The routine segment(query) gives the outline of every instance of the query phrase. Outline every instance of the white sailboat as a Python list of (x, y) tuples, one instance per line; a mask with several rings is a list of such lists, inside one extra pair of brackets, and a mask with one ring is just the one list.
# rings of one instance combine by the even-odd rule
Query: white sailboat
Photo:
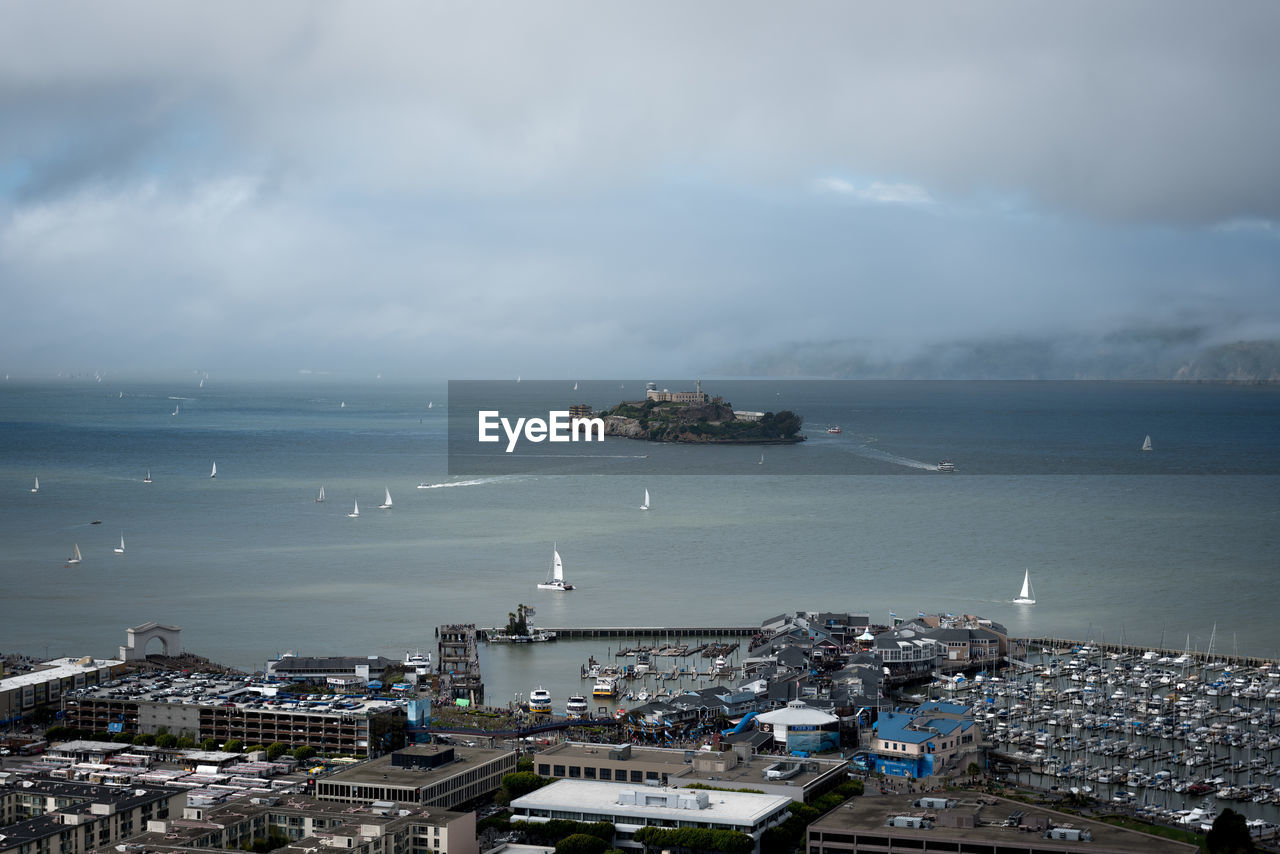
[(381, 505), (379, 505), (379, 509), (392, 509), (392, 499), (389, 491), (389, 487), (386, 487), (384, 503)]
[(121, 533), (120, 541), (119, 546), (114, 549), (114, 554), (125, 554), (125, 546), (124, 542), (123, 533)]
[(324, 487), (320, 486), (317, 497), (313, 500), (317, 503), (323, 503), (325, 500), (325, 494)]
[(212, 478), (216, 478), (217, 472), (216, 461), (212, 465), (211, 473), (209, 477)]
[(759, 465), (763, 465), (764, 461), (764, 453), (762, 452), (759, 459), (757, 464)]
[(429, 409), (433, 408), (434, 404), (434, 402), (433, 401), (429, 401), (428, 408)]
[(644, 494), (644, 502), (640, 508), (642, 510), (646, 511), (650, 509), (650, 499), (649, 492), (646, 487)]
[(574, 392), (578, 390), (579, 386), (578, 382), (575, 381), (573, 388)]
[(174, 416), (175, 416), (179, 414), (180, 408), (180, 404), (176, 404), (174, 411), (170, 414)]
[(358, 501), (353, 501), (353, 511), (347, 515), (350, 518), (358, 518), (359, 514)]
[(32, 493), (38, 493), (39, 489), (39, 482), (38, 477), (35, 477), (33, 486), (30, 491)]
[(148, 484), (152, 483), (152, 478), (148, 469), (144, 478), (143, 481), (144, 484)]
[(555, 545), (553, 543), (553, 559), (551, 568), (546, 582), (537, 584), (537, 589), (543, 589), (559, 591), (566, 591), (574, 589), (573, 585), (564, 583), (563, 572), (563, 566), (561, 558)]
[(80, 564), (82, 559), (80, 550), (77, 543), (74, 547), (74, 552), (73, 556), (67, 560), (67, 566)]
[(1152, 451), (1152, 444), (1150, 435), (1146, 435), (1146, 436), (1141, 447), (1141, 451), (1147, 452)]
[(1029, 578), (1029, 569), (1027, 569), (1024, 575), (1024, 580), (1019, 595), (1012, 601), (1016, 604), (1021, 604), (1032, 605), (1036, 604), (1033, 590)]

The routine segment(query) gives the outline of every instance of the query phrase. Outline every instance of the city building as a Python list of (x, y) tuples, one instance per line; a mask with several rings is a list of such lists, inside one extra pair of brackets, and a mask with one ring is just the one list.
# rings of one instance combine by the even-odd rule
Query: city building
[(754, 719), (758, 730), (772, 733), (775, 743), (789, 752), (813, 753), (840, 749), (840, 717), (810, 706), (802, 700), (788, 702), (785, 708), (760, 714)]
[(888, 775), (920, 778), (927, 776), (954, 773), (967, 754), (977, 754), (981, 743), (981, 733), (968, 709), (958, 705), (930, 702), (908, 711), (881, 711), (873, 725), (869, 748), (874, 755), (874, 770)]
[(124, 671), (126, 665), (122, 660), (85, 658), (59, 658), (35, 665), (32, 671), (6, 676), (0, 680), (0, 725), (16, 721), (41, 706), (58, 704), (67, 692), (111, 680)]
[(341, 688), (362, 687), (372, 681), (381, 681), (388, 667), (401, 668), (400, 662), (380, 656), (355, 657), (349, 656), (301, 657), (290, 652), (266, 663), (266, 676), (272, 679), (330, 685)]
[(648, 383), (646, 387), (646, 400), (658, 402), (672, 402), (682, 404), (703, 404), (709, 401), (709, 396), (701, 391), (701, 380), (696, 382), (696, 390), (692, 392), (673, 392), (667, 389), (658, 390), (655, 383)]
[(82, 782), (59, 781), (40, 778), (24, 778), (20, 783), (0, 785), (0, 854), (81, 854), (93, 850), (107, 850), (147, 828), (149, 821), (166, 819), (181, 812), (187, 795), (183, 790), (158, 786), (136, 787), (114, 787)]
[(614, 845), (624, 850), (645, 850), (645, 846), (635, 840), (636, 832), (647, 826), (669, 829), (690, 828), (737, 831), (751, 836), (755, 842), (754, 851), (759, 853), (759, 841), (765, 831), (785, 821), (790, 815), (791, 799), (785, 796), (717, 790), (682, 789), (624, 783), (582, 780), (559, 780), (513, 800), (511, 804), (512, 821), (544, 822), (561, 819), (583, 822), (609, 822), (615, 825)]
[(806, 851), (810, 854), (865, 854), (902, 851), (936, 854), (940, 852), (972, 854), (1178, 854), (1194, 854), (1200, 847), (1001, 798), (966, 795), (958, 799), (920, 797), (912, 794), (853, 798), (815, 821), (808, 827)]
[(779, 757), (754, 754), (748, 743), (736, 744), (729, 751), (697, 751), (641, 746), (629, 744), (611, 745), (576, 742), (566, 742), (543, 749), (535, 757), (535, 772), (541, 776), (572, 780), (598, 781), (636, 785), (682, 787), (698, 785), (722, 788), (749, 788), (803, 802), (811, 800), (847, 780), (848, 763), (842, 759)]
[(315, 795), (318, 800), (351, 803), (381, 801), (453, 809), (491, 794), (500, 788), (503, 776), (516, 771), (517, 755), (515, 751), (480, 747), (474, 748), (443, 745), (415, 745), (318, 780)]

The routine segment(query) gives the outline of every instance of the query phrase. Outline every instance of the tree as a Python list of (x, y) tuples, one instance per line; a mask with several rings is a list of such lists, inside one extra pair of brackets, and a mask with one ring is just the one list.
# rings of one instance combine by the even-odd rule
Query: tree
[(218, 750), (219, 743), (216, 739), (211, 737), (203, 740), (200, 744), (200, 749), (207, 752), (213, 752)]
[(576, 833), (568, 836), (558, 842), (555, 847), (555, 854), (603, 854), (609, 847), (609, 843), (594, 835), (583, 833)]
[(154, 744), (156, 740), (156, 736), (149, 734), (145, 734), (139, 733), (133, 737), (132, 742), (134, 745), (141, 746), (149, 746)]
[(171, 749), (177, 746), (178, 742), (178, 738), (171, 733), (165, 732), (156, 736), (155, 745), (163, 749)]
[(1247, 827), (1245, 816), (1227, 807), (1214, 821), (1211, 829), (1206, 837), (1206, 847), (1209, 854), (1244, 854), (1257, 850)]
[(512, 772), (503, 776), (502, 787), (506, 792), (510, 799), (518, 798), (545, 785), (549, 781), (533, 772)]
[(239, 753), (243, 752), (244, 746), (242, 741), (237, 739), (233, 739), (226, 742), (222, 745), (222, 752), (229, 753)]
[(176, 743), (174, 746), (179, 749), (193, 749), (197, 746), (194, 738), (187, 736), (182, 736), (177, 739)]
[(294, 749), (292, 753), (293, 757), (299, 762), (303, 762), (314, 757), (317, 752), (315, 748), (308, 745), (303, 745)]
[(288, 745), (280, 742), (275, 742), (267, 746), (266, 751), (268, 761), (274, 761), (289, 751)]
[(976, 761), (971, 761), (967, 767), (967, 773), (970, 778), (977, 778), (981, 772), (981, 768)]

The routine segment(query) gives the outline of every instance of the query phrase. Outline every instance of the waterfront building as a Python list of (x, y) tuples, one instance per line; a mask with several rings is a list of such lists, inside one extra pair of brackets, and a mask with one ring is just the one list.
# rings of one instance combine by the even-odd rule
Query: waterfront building
[(337, 687), (366, 686), (371, 681), (381, 681), (388, 667), (400, 667), (401, 663), (381, 656), (353, 657), (349, 656), (301, 657), (291, 653), (285, 653), (278, 658), (266, 663), (266, 676), (270, 679), (281, 679), (286, 681), (333, 685)]
[(673, 392), (667, 389), (658, 390), (655, 383), (648, 383), (646, 387), (646, 401), (669, 402), (683, 404), (703, 404), (708, 402), (709, 398), (707, 394), (701, 391), (701, 380), (696, 382), (696, 390), (692, 392)]
[(81, 854), (93, 850), (107, 850), (145, 829), (152, 820), (164, 820), (181, 812), (186, 796), (183, 790), (156, 786), (120, 788), (86, 783), (25, 777), (19, 784), (0, 784), (0, 854)]
[(806, 754), (825, 751), (838, 750), (840, 746), (840, 718), (836, 715), (811, 707), (800, 699), (788, 703), (785, 708), (760, 714), (755, 719), (755, 724), (760, 731), (772, 733), (776, 744), (788, 752), (802, 751)]
[(59, 658), (36, 665), (30, 672), (10, 675), (0, 679), (0, 726), (16, 721), (41, 706), (58, 704), (65, 693), (111, 680), (124, 671), (125, 662), (113, 659), (95, 659), (87, 656), (78, 658)]
[(929, 702), (907, 711), (881, 711), (873, 725), (869, 748), (874, 755), (874, 770), (889, 775), (915, 778), (955, 773), (966, 757), (978, 753), (981, 743), (981, 733), (968, 708), (952, 704)]
[(379, 801), (453, 809), (491, 794), (499, 789), (504, 775), (516, 771), (517, 753), (511, 750), (434, 745), (415, 745), (336, 773), (317, 782), (315, 795), (319, 800), (358, 804)]
[(645, 846), (634, 840), (636, 832), (647, 826), (667, 828), (694, 828), (737, 831), (751, 836), (755, 843), (753, 851), (758, 853), (760, 839), (765, 831), (784, 822), (790, 815), (791, 798), (781, 795), (682, 789), (587, 780), (559, 780), (513, 800), (511, 804), (512, 821), (543, 822), (559, 819), (587, 822), (607, 821), (615, 825), (614, 846), (624, 850), (645, 850)]
[(876, 635), (869, 651), (879, 658), (890, 679), (899, 681), (928, 677), (940, 666), (944, 650), (935, 639), (926, 636), (918, 627), (903, 625)]
[[(721, 788), (747, 788), (782, 795), (799, 802), (806, 802), (830, 790), (847, 779), (848, 764), (844, 759), (808, 758), (801, 762), (792, 757), (776, 757), (756, 754), (747, 743), (735, 744), (731, 750), (694, 751), (627, 744), (614, 745), (574, 742), (566, 742), (543, 749), (535, 757), (535, 772), (543, 777), (628, 784), (635, 786), (666, 786), (676, 788), (699, 785)], [(779, 763), (791, 763), (782, 768)]]
[(812, 854), (866, 854), (870, 852), (909, 851), (931, 854), (960, 851), (969, 854), (1102, 854), (1196, 854), (1198, 846), (1122, 828), (1080, 817), (990, 796), (980, 797), (967, 793), (958, 798), (931, 798), (914, 795), (890, 795), (854, 798), (808, 825), (806, 850)]

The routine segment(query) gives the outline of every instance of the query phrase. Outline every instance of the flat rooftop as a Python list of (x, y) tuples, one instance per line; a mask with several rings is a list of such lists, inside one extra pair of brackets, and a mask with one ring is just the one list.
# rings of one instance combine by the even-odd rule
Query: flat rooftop
[(847, 760), (821, 757), (802, 759), (789, 756), (755, 755), (724, 771), (698, 771), (693, 764), (700, 758), (713, 759), (721, 758), (722, 754), (708, 752), (632, 745), (630, 759), (620, 760), (610, 759), (611, 745), (576, 742), (566, 742), (546, 749), (534, 755), (535, 764), (542, 762), (565, 762), (584, 765), (613, 763), (634, 764), (638, 767), (663, 766), (673, 785), (679, 785), (681, 780), (690, 781), (715, 779), (712, 784), (743, 787), (753, 783), (776, 785), (781, 781), (766, 778), (765, 770), (776, 763), (795, 763), (801, 767), (800, 772), (787, 778), (792, 786), (803, 788), (836, 768), (847, 764)]
[(511, 750), (478, 747), (474, 748), (454, 745), (417, 745), (402, 749), (396, 753), (415, 755), (430, 755), (452, 750), (456, 760), (434, 768), (417, 769), (392, 765), (393, 754), (387, 754), (335, 773), (323, 779), (319, 782), (410, 788), (420, 788), (506, 755), (515, 755)]
[[(1038, 848), (1061, 846), (1063, 851), (1088, 851), (1142, 854), (1176, 854), (1180, 852), (1199, 852), (1198, 847), (1015, 801), (969, 792), (947, 793), (959, 803), (949, 810), (928, 809), (912, 806), (914, 800), (932, 795), (909, 794), (870, 794), (852, 799), (810, 825), (809, 833), (871, 832), (895, 838), (925, 839), (942, 837), (964, 841), (1005, 844), (1016, 847), (1035, 839)], [(941, 827), (935, 822), (933, 829), (890, 828), (885, 825), (894, 816), (940, 815), (945, 812), (977, 814), (976, 826), (972, 828)], [(1051, 827), (1071, 827), (1088, 830), (1094, 839), (1091, 843), (1042, 839), (1043, 832), (1002, 826), (1014, 812), (1022, 812), (1024, 823), (1034, 822), (1036, 817), (1043, 817)]]
[(654, 805), (618, 804), (619, 795), (624, 792), (639, 792), (648, 796), (677, 791), (696, 795), (702, 790), (683, 790), (642, 785), (580, 780), (558, 780), (512, 801), (512, 809), (566, 809), (602, 815), (645, 817), (689, 822), (694, 821), (751, 826), (793, 802), (787, 796), (723, 791), (706, 791), (708, 803), (704, 809), (692, 809)]

